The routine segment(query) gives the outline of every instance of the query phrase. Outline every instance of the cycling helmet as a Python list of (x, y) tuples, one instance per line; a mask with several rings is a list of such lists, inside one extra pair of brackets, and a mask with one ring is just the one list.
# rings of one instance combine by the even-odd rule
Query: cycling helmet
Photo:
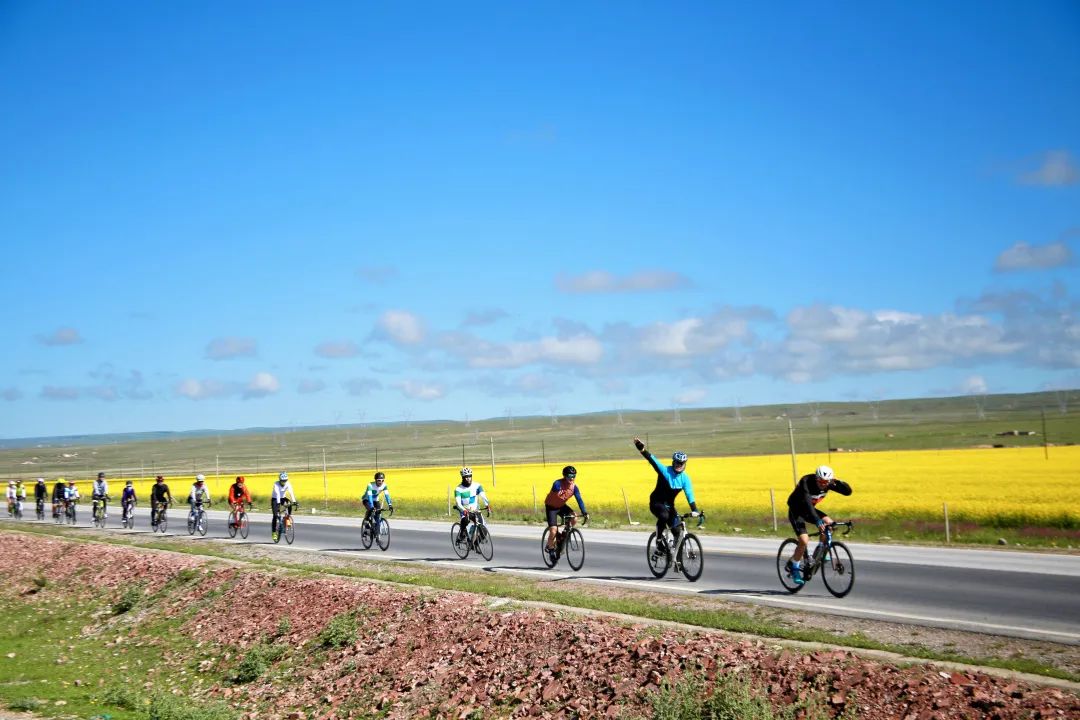
[(67, 483), (69, 485), (75, 485), (75, 481), (73, 480), (68, 480)]
[(577, 472), (576, 468), (573, 466), (568, 465), (562, 469), (562, 476), (565, 478), (572, 479), (576, 478)]
[(37, 483), (45, 483), (45, 479), (43, 477), (39, 477), (38, 479), (37, 477)]
[(133, 481), (129, 479), (129, 480), (126, 481), (126, 486), (131, 486), (133, 485)]
[(155, 479), (156, 482), (164, 482), (164, 477), (161, 475), (157, 475)]
[(287, 472), (283, 471), (281, 472), (280, 472), (278, 477), (278, 481), (282, 483), (286, 482), (288, 480), (288, 476)]
[(382, 472), (376, 472), (373, 479), (377, 483), (380, 481), (384, 481), (385, 479), (385, 474)]
[(469, 467), (464, 467), (460, 469), (460, 474), (462, 478), (471, 478), (473, 475), (473, 470)]
[(15, 486), (16, 484), (17, 483), (13, 480), (12, 480), (8, 482), (9, 486)]
[(246, 481), (245, 480), (244, 476), (236, 476), (235, 482), (239, 483), (243, 483)]
[(815, 468), (815, 474), (818, 479), (825, 481), (832, 481), (835, 477), (834, 471), (830, 466), (822, 465)]
[(679, 451), (672, 454), (672, 460), (674, 464), (686, 464), (688, 457), (686, 453)]
[(198, 483), (203, 483), (205, 480), (205, 476), (201, 473), (200, 473), (195, 476), (195, 482)]
[(104, 472), (99, 472), (97, 475), (98, 480), (106, 478), (105, 477), (105, 473)]

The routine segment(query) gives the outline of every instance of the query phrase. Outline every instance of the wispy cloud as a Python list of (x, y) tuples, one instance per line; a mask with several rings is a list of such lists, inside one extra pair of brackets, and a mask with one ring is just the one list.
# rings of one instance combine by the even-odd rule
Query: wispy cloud
[(369, 378), (354, 378), (346, 381), (343, 384), (344, 389), (352, 396), (364, 396), (382, 388), (382, 384), (377, 380)]
[(19, 389), (12, 387), (8, 387), (0, 391), (0, 398), (6, 401), (14, 401), (18, 400), (22, 397), (22, 393)]
[(592, 334), (580, 333), (566, 337), (543, 337), (536, 340), (495, 343), (479, 340), (454, 343), (454, 351), (462, 354), (469, 366), (477, 368), (517, 368), (532, 364), (545, 363), (560, 365), (594, 365), (601, 360), (604, 350), (600, 340)]
[(494, 308), (490, 309), (469, 311), (465, 318), (461, 323), (462, 327), (476, 327), (489, 325), (510, 316), (507, 312), (500, 308)]
[(1022, 184), (1044, 186), (1064, 186), (1076, 184), (1080, 176), (1077, 167), (1069, 151), (1061, 149), (1046, 152), (1041, 158), (1040, 164), (1036, 169), (1019, 174), (1018, 181)]
[(263, 371), (255, 374), (252, 378), (246, 385), (242, 393), (243, 399), (252, 399), (265, 397), (277, 393), (280, 388), (280, 383), (276, 376), (268, 372)]
[(242, 357), (253, 357), (258, 353), (255, 339), (244, 337), (222, 337), (214, 339), (208, 343), (205, 353), (207, 359), (218, 361)]
[(37, 338), (40, 343), (49, 346), (62, 346), (78, 344), (83, 342), (83, 338), (80, 335), (79, 331), (73, 328), (67, 327), (60, 328), (48, 335), (38, 335)]
[(659, 291), (693, 287), (693, 281), (683, 274), (671, 271), (641, 271), (620, 277), (604, 270), (597, 270), (578, 275), (559, 275), (556, 279), (556, 287), (563, 292), (575, 294), (612, 293), (625, 293)]
[(427, 383), (411, 380), (407, 380), (394, 384), (402, 393), (406, 397), (410, 399), (429, 401), (435, 400), (441, 398), (445, 395), (445, 387), (437, 383)]
[(216, 380), (212, 380), (188, 378), (177, 383), (174, 389), (177, 395), (196, 401), (223, 397), (235, 393), (234, 387)]
[(395, 267), (389, 266), (364, 265), (357, 268), (355, 272), (356, 276), (365, 282), (375, 284), (385, 284), (397, 279), (399, 274)]
[(314, 379), (303, 379), (298, 383), (297, 392), (304, 394), (312, 394), (317, 393), (325, 389), (326, 385), (322, 380)]
[(678, 394), (673, 398), (673, 402), (679, 405), (691, 405), (700, 403), (705, 400), (708, 394), (708, 389), (699, 387), (688, 389)]
[(41, 389), (40, 398), (48, 400), (68, 401), (77, 400), (80, 396), (80, 390), (75, 387), (51, 386), (45, 386)]
[(154, 394), (145, 386), (143, 373), (135, 368), (124, 372), (119, 371), (110, 363), (103, 363), (88, 374), (97, 383), (85, 389), (85, 394), (106, 401), (113, 401), (121, 399), (142, 400), (150, 399)]
[(330, 359), (340, 359), (356, 357), (359, 353), (359, 347), (354, 343), (350, 341), (328, 341), (322, 343), (315, 347), (314, 352), (318, 356)]
[(419, 316), (404, 310), (390, 310), (383, 313), (377, 323), (375, 336), (388, 340), (394, 344), (406, 346), (413, 346), (422, 342), (426, 335), (425, 325)]
[(1065, 266), (1072, 262), (1073, 256), (1070, 248), (1064, 241), (1060, 241), (1039, 246), (1026, 243), (1021, 241), (1001, 253), (995, 261), (994, 270), (998, 272), (1006, 272), (1028, 270), (1039, 270)]

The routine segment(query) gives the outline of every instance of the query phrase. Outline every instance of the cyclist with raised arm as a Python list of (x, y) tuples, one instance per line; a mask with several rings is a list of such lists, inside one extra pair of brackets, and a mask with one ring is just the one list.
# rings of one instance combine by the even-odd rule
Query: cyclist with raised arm
[(130, 517), (137, 502), (136, 492), (134, 488), (132, 480), (127, 480), (121, 496), (122, 510), (122, 514)]
[(62, 510), (65, 498), (67, 485), (65, 481), (62, 477), (57, 479), (52, 491), (53, 517), (54, 519), (58, 518)]
[(672, 464), (668, 466), (663, 465), (649, 451), (640, 439), (635, 437), (633, 441), (636, 448), (657, 473), (656, 485), (649, 498), (650, 511), (656, 518), (656, 536), (658, 549), (664, 551), (663, 530), (665, 526), (671, 527), (676, 548), (682, 531), (682, 520), (674, 505), (676, 498), (680, 492), (684, 492), (693, 517), (698, 517), (700, 513), (697, 508), (691, 478), (685, 471), (688, 459), (686, 453), (677, 450), (672, 456)]
[(853, 492), (849, 484), (835, 477), (834, 471), (830, 466), (822, 465), (816, 468), (814, 473), (804, 475), (797, 483), (787, 502), (789, 510), (788, 518), (798, 540), (798, 545), (789, 563), (792, 579), (798, 586), (805, 583), (802, 573), (802, 561), (809, 543), (806, 522), (816, 523), (819, 533), (832, 522), (831, 518), (817, 510), (816, 506), (822, 501), (830, 490), (849, 497)]
[(102, 511), (105, 519), (108, 519), (107, 508), (107, 503), (109, 498), (108, 491), (108, 486), (106, 481), (104, 472), (99, 472), (92, 486), (92, 500), (101, 503), (102, 507)]
[(289, 500), (294, 504), (298, 503), (290, 482), (289, 481), (287, 472), (283, 471), (278, 475), (278, 482), (274, 483), (272, 489), (271, 498), (272, 520), (271, 527), (272, 537), (277, 539), (280, 519), (280, 509), (285, 500)]
[(544, 502), (548, 528), (547, 543), (547, 551), (553, 563), (557, 560), (557, 553), (555, 545), (558, 520), (559, 516), (568, 517), (574, 515), (568, 506), (569, 498), (574, 498), (586, 523), (589, 517), (579, 489), (576, 483), (577, 469), (573, 466), (565, 466), (562, 471), (562, 477), (554, 482)]
[(39, 477), (36, 481), (34, 489), (35, 504), (35, 508), (40, 507), (43, 509), (48, 497), (48, 489), (44, 477)]
[(385, 474), (381, 471), (374, 474), (373, 481), (369, 483), (362, 498), (362, 502), (366, 510), (364, 518), (364, 522), (369, 521), (378, 504), (380, 495), (384, 495), (388, 507), (392, 512), (393, 508), (392, 500), (385, 479)]
[(490, 516), (491, 505), (481, 484), (473, 482), (473, 471), (468, 467), (463, 467), (460, 471), (461, 482), (455, 490), (455, 505), (461, 516), (458, 542), (464, 542), (470, 514), (479, 510), (478, 499), (483, 499), (487, 511)]
[(252, 498), (246, 483), (244, 476), (236, 476), (234, 483), (230, 486), (228, 494), (228, 503), (230, 507), (229, 527), (233, 527), (235, 520), (246, 503), (249, 508), (252, 502)]
[(157, 528), (157, 520), (158, 510), (162, 505), (172, 504), (172, 496), (168, 485), (166, 484), (162, 475), (157, 475), (154, 484), (151, 489), (151, 528)]

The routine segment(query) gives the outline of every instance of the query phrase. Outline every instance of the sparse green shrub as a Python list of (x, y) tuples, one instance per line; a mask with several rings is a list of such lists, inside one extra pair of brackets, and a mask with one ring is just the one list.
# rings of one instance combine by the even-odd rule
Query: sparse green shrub
[(44, 705), (44, 701), (34, 697), (27, 697), (23, 698), (16, 698), (8, 703), (8, 708), (13, 711), (24, 712), (34, 712)]
[(335, 616), (324, 628), (320, 633), (317, 639), (320, 646), (326, 648), (340, 648), (355, 644), (357, 632), (355, 612), (347, 612)]
[(277, 636), (282, 636), (288, 634), (291, 630), (291, 620), (287, 617), (283, 617), (279, 622), (277, 628)]
[(126, 710), (134, 710), (139, 706), (141, 698), (138, 692), (133, 687), (122, 685), (112, 685), (105, 689), (101, 699), (107, 704)]
[(222, 703), (192, 703), (190, 699), (165, 693), (153, 695), (147, 711), (147, 720), (234, 720), (236, 714)]
[(119, 615), (129, 611), (136, 606), (142, 598), (143, 594), (142, 588), (138, 586), (132, 586), (125, 590), (119, 599), (112, 605), (112, 611), (114, 615)]
[(278, 661), (286, 653), (286, 648), (281, 645), (271, 645), (263, 643), (259, 643), (252, 646), (238, 665), (235, 674), (229, 679), (236, 684), (245, 684), (253, 681), (260, 677), (269, 667), (273, 663)]

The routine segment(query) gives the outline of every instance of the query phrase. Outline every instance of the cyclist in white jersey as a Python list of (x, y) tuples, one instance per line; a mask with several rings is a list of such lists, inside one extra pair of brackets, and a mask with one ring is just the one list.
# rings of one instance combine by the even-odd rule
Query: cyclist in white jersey
[(272, 513), (273, 513), (271, 530), (272, 534), (277, 533), (278, 524), (280, 515), (280, 508), (282, 501), (288, 498), (294, 505), (297, 501), (295, 494), (289, 481), (287, 472), (283, 471), (279, 474), (278, 481), (272, 485), (271, 503)]
[(479, 483), (473, 484), (473, 473), (470, 467), (463, 467), (460, 472), (461, 483), (455, 490), (455, 504), (461, 516), (459, 538), (463, 541), (469, 520), (469, 513), (476, 512), (479, 508), (478, 500), (482, 498), (490, 515), (491, 504), (486, 495), (483, 488)]

